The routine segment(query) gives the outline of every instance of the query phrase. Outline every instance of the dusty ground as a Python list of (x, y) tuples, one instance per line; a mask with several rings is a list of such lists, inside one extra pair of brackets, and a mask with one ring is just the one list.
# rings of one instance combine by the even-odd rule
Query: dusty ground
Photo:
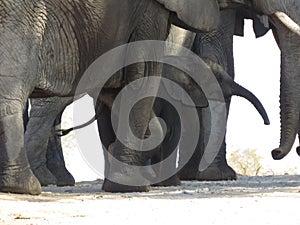
[(106, 223), (115, 224), (181, 224), (185, 223), (210, 224), (290, 224), (300, 224), (299, 206), (300, 202), (300, 176), (287, 176), (249, 177), (240, 177), (238, 181), (222, 182), (184, 182), (181, 187), (159, 188), (152, 188), (152, 192), (146, 193), (112, 194), (101, 192), (101, 181), (81, 182), (74, 187), (57, 188), (53, 186), (44, 188), (42, 195), (38, 196), (7, 194), (0, 194), (0, 224), (44, 225), (49, 224), (102, 224)]

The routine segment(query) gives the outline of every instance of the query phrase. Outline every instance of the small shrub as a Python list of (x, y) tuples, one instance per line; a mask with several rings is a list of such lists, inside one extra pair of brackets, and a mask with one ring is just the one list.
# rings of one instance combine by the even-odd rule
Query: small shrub
[(242, 150), (238, 149), (233, 152), (229, 155), (228, 161), (229, 165), (233, 167), (233, 168), (237, 173), (241, 175), (254, 176), (263, 175), (262, 172), (262, 168), (263, 170), (261, 163), (262, 157), (257, 154), (255, 149), (248, 149)]

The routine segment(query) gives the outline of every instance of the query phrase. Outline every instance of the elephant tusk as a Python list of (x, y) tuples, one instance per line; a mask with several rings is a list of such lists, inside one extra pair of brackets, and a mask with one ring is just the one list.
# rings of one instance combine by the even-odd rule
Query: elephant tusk
[(298, 35), (299, 37), (300, 35), (300, 26), (292, 19), (286, 14), (282, 12), (276, 12), (275, 11), (274, 16), (278, 19), (292, 32)]

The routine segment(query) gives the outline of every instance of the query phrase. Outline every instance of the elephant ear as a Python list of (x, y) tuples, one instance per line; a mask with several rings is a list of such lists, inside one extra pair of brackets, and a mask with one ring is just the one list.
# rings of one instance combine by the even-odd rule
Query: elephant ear
[(268, 17), (264, 15), (260, 16), (259, 15), (255, 15), (255, 17), (253, 19), (253, 28), (256, 38), (263, 36), (270, 30), (268, 19)]
[(220, 14), (218, 2), (215, 0), (156, 0), (160, 3), (166, 8), (171, 11), (176, 13), (178, 18), (183, 22), (189, 26), (195, 29), (203, 31), (210, 31), (218, 27)]

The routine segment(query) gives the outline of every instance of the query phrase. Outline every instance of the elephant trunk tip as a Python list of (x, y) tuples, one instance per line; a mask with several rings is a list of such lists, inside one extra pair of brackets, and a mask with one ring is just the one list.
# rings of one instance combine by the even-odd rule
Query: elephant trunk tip
[(272, 151), (271, 153), (274, 160), (280, 160), (284, 158), (288, 153), (290, 151), (285, 151), (285, 150), (279, 147), (280, 148), (277, 148), (273, 150)]
[(267, 116), (264, 120), (264, 124), (266, 125), (270, 125), (270, 122), (268, 117)]
[(296, 149), (297, 154), (300, 156), (300, 147), (299, 145)]

